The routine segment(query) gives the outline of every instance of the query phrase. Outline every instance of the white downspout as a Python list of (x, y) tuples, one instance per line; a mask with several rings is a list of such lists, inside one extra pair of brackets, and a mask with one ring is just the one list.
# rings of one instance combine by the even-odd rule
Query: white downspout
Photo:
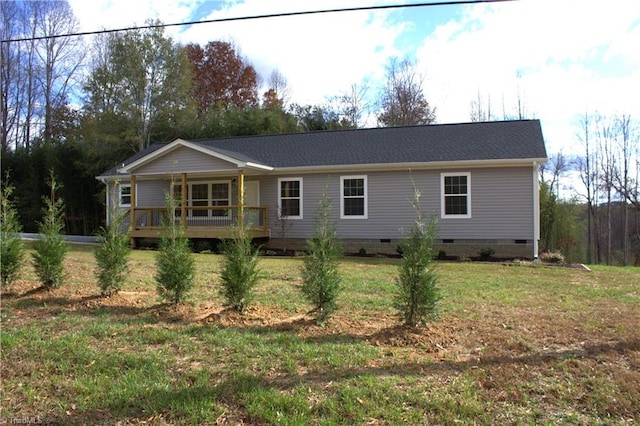
[(539, 196), (540, 192), (538, 170), (538, 162), (534, 160), (533, 165), (533, 257), (534, 261), (539, 261), (539, 250), (540, 228), (540, 201)]

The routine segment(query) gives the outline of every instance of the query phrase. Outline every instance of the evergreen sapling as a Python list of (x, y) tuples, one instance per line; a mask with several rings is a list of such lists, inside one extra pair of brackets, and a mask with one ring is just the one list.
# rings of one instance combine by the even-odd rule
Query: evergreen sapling
[(99, 244), (98, 248), (94, 252), (94, 256), (98, 267), (96, 275), (102, 295), (109, 296), (118, 292), (121, 288), (129, 272), (128, 261), (131, 248), (129, 238), (125, 231), (124, 222), (126, 212), (121, 212), (115, 205), (110, 210), (110, 223), (100, 229), (98, 236)]
[(331, 219), (331, 206), (329, 198), (323, 193), (315, 223), (313, 236), (307, 240), (307, 249), (308, 255), (305, 259), (302, 271), (302, 292), (306, 299), (313, 305), (317, 323), (322, 326), (336, 309), (336, 300), (340, 291), (342, 279), (339, 269), (339, 260), (342, 254), (342, 248), (338, 239), (335, 223)]
[(17, 211), (11, 199), (14, 187), (8, 184), (8, 176), (0, 190), (0, 207), (1, 211), (0, 224), (0, 283), (2, 287), (7, 286), (14, 282), (18, 277), (23, 264), (24, 252), (24, 245), (19, 235), (22, 230), (21, 224), (19, 223)]
[(249, 234), (249, 225), (240, 219), (233, 229), (233, 238), (225, 242), (223, 253), (223, 264), (221, 273), (222, 285), (219, 292), (225, 301), (225, 305), (234, 310), (242, 314), (250, 302), (253, 297), (253, 290), (261, 278), (261, 272), (258, 267), (259, 255), (259, 248), (253, 246), (252, 239)]
[(62, 285), (65, 275), (63, 263), (68, 250), (68, 246), (65, 242), (63, 237), (64, 223), (64, 201), (60, 198), (56, 198), (56, 192), (62, 187), (55, 179), (53, 172), (51, 170), (49, 183), (50, 191), (50, 197), (44, 197), (45, 206), (43, 219), (38, 225), (38, 229), (41, 239), (34, 242), (33, 262), (35, 271), (44, 288), (49, 289), (57, 288)]
[(163, 228), (160, 240), (158, 252), (156, 256), (156, 280), (157, 290), (160, 296), (171, 301), (174, 305), (184, 301), (188, 292), (192, 288), (195, 271), (195, 264), (189, 244), (189, 240), (185, 236), (185, 231), (183, 223), (176, 223), (176, 213), (177, 203), (173, 196), (173, 183), (170, 190), (166, 197), (167, 210), (163, 218)]
[(437, 319), (438, 315), (438, 304), (441, 298), (440, 291), (437, 284), (438, 278), (434, 270), (433, 253), (433, 247), (437, 234), (437, 220), (434, 215), (428, 224), (423, 219), (419, 204), (420, 193), (417, 187), (414, 191), (414, 199), (412, 203), (418, 217), (409, 230), (408, 237), (400, 245), (402, 255), (399, 270), (399, 275), (396, 281), (397, 289), (394, 305), (399, 312), (399, 316), (405, 325), (414, 327), (419, 324)]

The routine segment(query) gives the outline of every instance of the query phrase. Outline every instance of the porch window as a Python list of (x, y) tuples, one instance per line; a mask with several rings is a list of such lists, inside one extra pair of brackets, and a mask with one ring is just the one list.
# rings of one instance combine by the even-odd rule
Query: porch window
[[(211, 183), (211, 206), (226, 206), (230, 205), (230, 195), (229, 184), (225, 182), (226, 183)], [(213, 216), (224, 216), (228, 215), (228, 210), (215, 210), (211, 212)]]
[(131, 205), (131, 185), (129, 184), (120, 184), (119, 187), (119, 206), (122, 207), (130, 207)]
[[(224, 182), (200, 182), (187, 184), (187, 206), (196, 207), (230, 206), (230, 183), (226, 181)], [(189, 210), (189, 217), (207, 217), (228, 216), (228, 210), (224, 209), (217, 210), (203, 209), (197, 209), (195, 210)], [(181, 198), (181, 187), (177, 184), (174, 188), (174, 196), (178, 203)]]
[[(199, 184), (191, 184), (190, 189), (191, 189), (190, 193), (191, 197), (189, 205), (193, 207), (205, 207), (209, 206), (209, 184), (205, 183)], [(210, 211), (206, 210), (192, 210), (191, 213), (193, 217), (207, 217)]]
[(442, 218), (471, 218), (470, 187), (470, 173), (441, 173), (441, 192), (442, 196), (441, 205), (441, 214)]
[(302, 178), (280, 178), (278, 181), (279, 188), (278, 197), (279, 218), (294, 219), (303, 219), (303, 195), (303, 182)]
[(367, 208), (367, 176), (341, 176), (341, 219), (366, 219), (368, 215)]

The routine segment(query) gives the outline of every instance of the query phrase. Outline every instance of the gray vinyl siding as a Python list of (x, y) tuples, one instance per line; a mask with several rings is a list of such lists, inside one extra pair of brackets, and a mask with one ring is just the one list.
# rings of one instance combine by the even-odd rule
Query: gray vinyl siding
[(187, 173), (192, 172), (237, 170), (236, 165), (230, 163), (212, 156), (207, 155), (192, 149), (185, 147), (180, 147), (170, 152), (166, 153), (158, 158), (133, 170), (132, 174), (138, 175), (151, 174), (156, 174)]
[[(449, 169), (362, 173), (305, 174), (254, 176), (250, 179), (260, 180), (260, 200), (262, 205), (268, 207), (268, 219), (272, 237), (282, 238), (282, 222), (277, 218), (278, 204), (278, 178), (302, 178), (303, 186), (302, 199), (303, 219), (290, 219), (286, 221), (287, 228), (286, 237), (305, 239), (313, 233), (314, 223), (322, 193), (326, 191), (332, 202), (332, 217), (337, 226), (339, 236), (344, 239), (395, 240), (406, 236), (406, 231), (416, 219), (416, 213), (411, 204), (414, 192), (414, 184), (421, 193), (420, 208), (423, 215), (427, 220), (433, 215), (438, 216), (438, 238), (457, 240), (533, 240), (533, 166), (526, 167), (461, 169), (455, 171), (470, 173), (471, 217), (462, 219), (441, 218), (441, 173), (453, 171)], [(340, 219), (340, 176), (367, 176), (367, 190), (368, 219)], [(168, 177), (156, 180), (137, 180), (137, 207), (160, 207), (164, 205), (164, 194), (169, 188)], [(234, 195), (236, 190), (234, 184), (232, 191)], [(230, 174), (229, 179), (235, 176)]]
[[(402, 172), (376, 172), (372, 173), (292, 175), (288, 177), (303, 177), (303, 220), (290, 219), (287, 238), (305, 238), (312, 234), (314, 220), (322, 192), (326, 190), (332, 202), (332, 215), (341, 238), (358, 239), (395, 239), (404, 237), (408, 228), (416, 220), (416, 213), (411, 205), (414, 183), (421, 193), (420, 206), (423, 216), (428, 219), (433, 215), (438, 216), (438, 237), (442, 239), (533, 239), (533, 171), (531, 167), (516, 168), (466, 169), (458, 171), (470, 173), (471, 205), (471, 218), (460, 219), (441, 218), (441, 173), (452, 170), (441, 170)], [(360, 175), (367, 175), (368, 195), (368, 219), (340, 219), (340, 176)], [(276, 217), (277, 205), (278, 177), (270, 177), (261, 181), (261, 202), (269, 207), (272, 236), (281, 237), (281, 227)]]
[(137, 182), (136, 195), (137, 203), (136, 207), (160, 207), (165, 206), (165, 195), (169, 190), (170, 180), (166, 179), (160, 180), (142, 180)]

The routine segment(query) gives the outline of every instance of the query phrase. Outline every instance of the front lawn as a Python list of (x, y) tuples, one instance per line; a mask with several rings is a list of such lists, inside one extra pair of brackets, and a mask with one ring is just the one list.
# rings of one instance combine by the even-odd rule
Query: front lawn
[(132, 271), (123, 291), (109, 298), (102, 298), (93, 273), (95, 262), (89, 247), (73, 246), (65, 264), (68, 275), (64, 286), (51, 292), (41, 290), (31, 267), (26, 268), (21, 280), (2, 290), (1, 330), (2, 388), (0, 422), (16, 423), (34, 420), (46, 424), (296, 424), (632, 424), (640, 421), (640, 268), (592, 267), (592, 271), (524, 265), (461, 263), (438, 263), (443, 296), (441, 321), (416, 330), (401, 327), (392, 306), (397, 259), (347, 258), (343, 260), (344, 287), (335, 316), (322, 328), (316, 325), (300, 292), (301, 258), (261, 258), (260, 267), (266, 276), (257, 287), (257, 296), (243, 317), (224, 310), (218, 295), (221, 256), (196, 254), (197, 281), (188, 303), (173, 307), (159, 301), (155, 289), (155, 252), (134, 250), (130, 264)]

